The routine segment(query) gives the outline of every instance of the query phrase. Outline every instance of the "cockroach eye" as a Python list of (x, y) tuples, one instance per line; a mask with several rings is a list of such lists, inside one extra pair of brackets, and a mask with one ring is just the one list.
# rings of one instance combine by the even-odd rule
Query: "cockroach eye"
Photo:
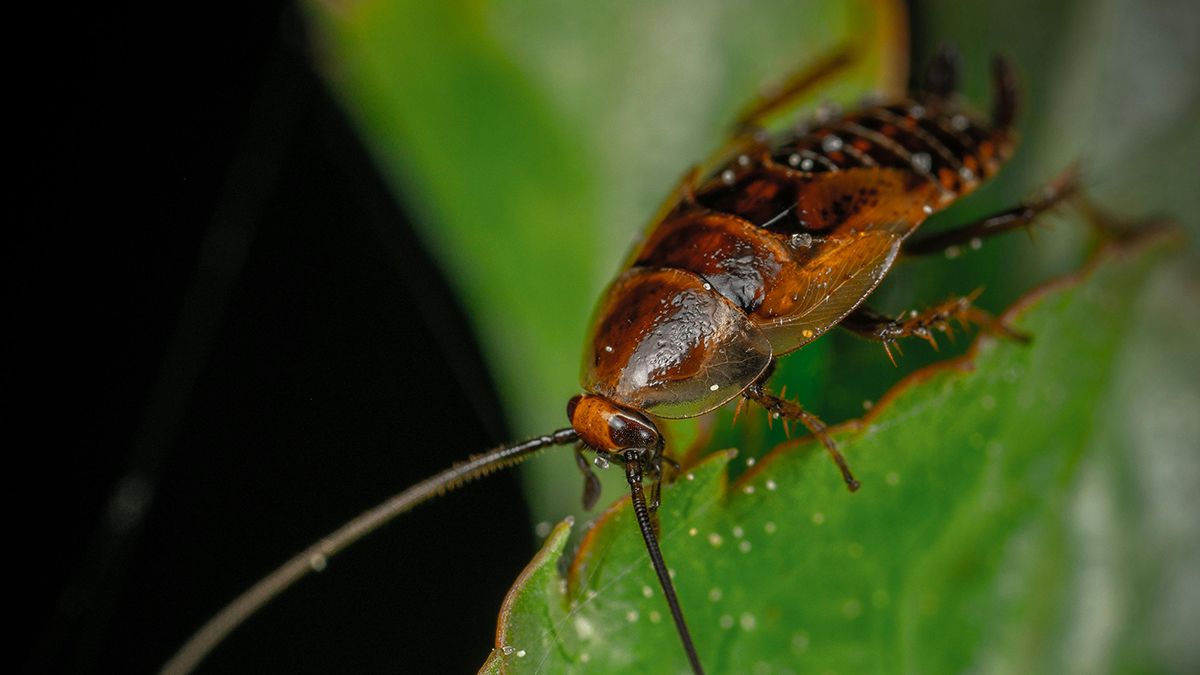
[(612, 441), (621, 449), (630, 448), (652, 448), (658, 443), (658, 432), (648, 421), (642, 420), (630, 414), (620, 413), (612, 416), (609, 420), (609, 435)]

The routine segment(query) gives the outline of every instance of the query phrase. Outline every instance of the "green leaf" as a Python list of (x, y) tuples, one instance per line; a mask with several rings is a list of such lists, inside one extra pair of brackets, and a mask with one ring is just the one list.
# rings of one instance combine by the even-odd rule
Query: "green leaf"
[[(1032, 295), (1006, 316), (1011, 324), (1035, 337), (1031, 345), (982, 337), (967, 356), (917, 372), (862, 421), (836, 434), (864, 487), (849, 495), (818, 444), (784, 443), (730, 485), (724, 474), (731, 452), (712, 455), (665, 491), (660, 512), (662, 546), (702, 659), (710, 672), (1062, 672), (1080, 660), (1069, 637), (1089, 606), (1075, 603), (1086, 546), (1063, 535), (1087, 459), (1105, 449), (1096, 424), (1107, 416), (1113, 364), (1146, 273), (1165, 249), (1162, 237), (1133, 251), (1107, 250), (1081, 278), (1064, 279)], [(686, 663), (626, 499), (611, 508), (592, 529), (572, 564), (568, 587), (540, 581), (514, 587), (505, 606), (521, 604), (533, 610), (504, 616), (501, 641), (485, 672), (530, 673), (687, 672)], [(557, 568), (562, 549), (560, 532), (535, 562), (535, 580)], [(1131, 628), (1118, 616), (1117, 631)]]

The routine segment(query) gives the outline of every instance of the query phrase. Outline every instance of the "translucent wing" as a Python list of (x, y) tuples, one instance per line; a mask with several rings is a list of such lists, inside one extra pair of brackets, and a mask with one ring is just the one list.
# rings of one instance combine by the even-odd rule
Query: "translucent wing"
[(836, 325), (871, 293), (890, 268), (899, 252), (901, 237), (885, 230), (872, 230), (852, 235), (828, 238), (819, 251), (790, 274), (782, 276), (770, 295), (753, 317), (772, 345), (775, 354), (779, 355), (798, 349)]
[(936, 186), (916, 175), (892, 169), (866, 168), (821, 175), (800, 188), (795, 215), (804, 228), (800, 245), (792, 246), (792, 260), (779, 274), (763, 302), (750, 316), (769, 338), (776, 356), (793, 351), (835, 326), (876, 288), (898, 256), (902, 240), (926, 218), (926, 205), (935, 198)]

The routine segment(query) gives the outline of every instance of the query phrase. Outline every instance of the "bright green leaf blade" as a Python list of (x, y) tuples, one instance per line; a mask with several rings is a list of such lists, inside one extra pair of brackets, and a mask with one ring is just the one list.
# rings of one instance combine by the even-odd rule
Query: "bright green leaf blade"
[[(1012, 672), (1056, 672), (1078, 659), (1067, 638), (1087, 607), (1069, 603), (1081, 553), (1062, 532), (1089, 453), (1123, 451), (1096, 441), (1097, 423), (1116, 413), (1107, 409), (1112, 369), (1145, 275), (1166, 247), (1160, 237), (1155, 246), (1102, 255), (1083, 279), (1061, 282), (1035, 294), (1009, 316), (1014, 326), (1035, 336), (1031, 345), (983, 338), (968, 358), (925, 371), (899, 387), (858, 432), (843, 429), (838, 438), (865, 487), (848, 495), (820, 448), (810, 444), (777, 450), (727, 489), (724, 479), (726, 455), (713, 456), (665, 492), (661, 514), (663, 548), (702, 658), (710, 672)], [(532, 611), (507, 615), (502, 646), (489, 665), (511, 673), (687, 672), (684, 657), (628, 506), (623, 500), (596, 525), (575, 562), (565, 598), (557, 586), (541, 583), (513, 590)], [(547, 571), (557, 566), (561, 542), (554, 538), (555, 552), (540, 558)]]

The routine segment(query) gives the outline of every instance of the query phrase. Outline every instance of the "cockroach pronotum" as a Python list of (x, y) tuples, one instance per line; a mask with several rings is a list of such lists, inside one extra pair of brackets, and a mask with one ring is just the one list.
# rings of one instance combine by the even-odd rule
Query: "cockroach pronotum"
[(1003, 58), (994, 60), (992, 113), (987, 121), (968, 111), (956, 93), (957, 58), (945, 49), (930, 62), (921, 89), (905, 99), (870, 105), (844, 113), (827, 112), (810, 123), (775, 135), (762, 130), (761, 121), (847, 64), (850, 55), (840, 52), (793, 79), (791, 88), (755, 104), (741, 117), (735, 137), (708, 169), (693, 169), (675, 191), (621, 273), (600, 298), (585, 345), (581, 393), (566, 404), (569, 427), (474, 456), (414, 486), (360, 516), (301, 553), (244, 593), (202, 627), (163, 668), (164, 673), (188, 673), (224, 636), (281, 591), (357, 539), (425, 501), (552, 446), (573, 446), (584, 477), (583, 501), (589, 509), (599, 497), (599, 484), (584, 453), (623, 465), (638, 525), (692, 671), (704, 672), (657, 540), (655, 517), (665, 465), (676, 467), (654, 420), (701, 416), (735, 399), (760, 405), (773, 417), (801, 424), (823, 443), (850, 491), (860, 487), (821, 420), (798, 404), (770, 392), (766, 385), (777, 358), (801, 348), (838, 325), (886, 347), (904, 337), (927, 338), (953, 318), (1005, 333), (1005, 329), (964, 296), (901, 319), (888, 318), (864, 304), (899, 257), (939, 252), (1030, 224), (1036, 216), (1075, 192), (1070, 173), (1049, 186), (1036, 200), (924, 239), (911, 236), (923, 221), (993, 176), (1013, 153), (1017, 92), (1013, 70)]

